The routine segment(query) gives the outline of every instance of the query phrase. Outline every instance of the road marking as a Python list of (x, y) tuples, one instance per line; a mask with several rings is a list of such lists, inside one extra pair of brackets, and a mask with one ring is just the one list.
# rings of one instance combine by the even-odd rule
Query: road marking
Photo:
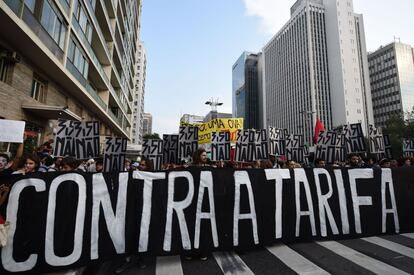
[(373, 272), (379, 274), (409, 274), (405, 272), (387, 264), (370, 257), (359, 252), (353, 249), (334, 241), (325, 241), (323, 242), (316, 242), (320, 245), (345, 258)]
[(160, 257), (156, 257), (156, 275), (168, 275), (172, 274), (176, 275), (183, 274), (183, 270), (181, 264), (181, 260), (180, 256), (164, 256)]
[(404, 234), (400, 234), (403, 236), (414, 239), (414, 233), (406, 233)]
[(283, 244), (279, 244), (267, 248), (270, 252), (298, 274), (321, 274), (327, 275), (325, 274), (330, 274), (301, 255), (292, 249), (287, 246)]
[(233, 252), (214, 252), (213, 255), (217, 263), (224, 274), (229, 275), (254, 275), (254, 274), (238, 255)]
[(398, 253), (411, 258), (414, 258), (414, 249), (410, 248), (394, 242), (378, 237), (368, 237), (366, 238), (362, 238), (362, 240), (367, 241), (376, 245), (380, 246)]

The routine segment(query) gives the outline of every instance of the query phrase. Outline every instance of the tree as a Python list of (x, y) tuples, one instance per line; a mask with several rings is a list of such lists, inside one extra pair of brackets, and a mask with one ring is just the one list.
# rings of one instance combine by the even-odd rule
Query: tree
[(410, 112), (406, 112), (405, 115), (401, 114), (391, 114), (389, 118), (386, 122), (386, 126), (384, 128), (384, 133), (389, 135), (390, 140), (394, 158), (398, 157), (403, 155), (402, 148), (402, 140), (405, 138), (414, 138), (414, 107)]
[(152, 139), (161, 139), (158, 133), (153, 133), (151, 134), (146, 134), (143, 136), (143, 140)]

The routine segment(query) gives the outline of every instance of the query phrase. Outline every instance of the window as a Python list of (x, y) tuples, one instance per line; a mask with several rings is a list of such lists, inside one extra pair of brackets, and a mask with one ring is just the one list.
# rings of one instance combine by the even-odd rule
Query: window
[(34, 13), (35, 12), (35, 8), (36, 0), (25, 0), (25, 4), (32, 13)]
[(48, 0), (45, 0), (42, 10), (41, 19), (40, 21), (42, 25), (49, 34), (58, 45), (63, 50), (67, 28), (63, 21), (62, 17), (61, 17), (54, 7), (51, 6)]
[(74, 3), (74, 15), (80, 27), (88, 41), (91, 42), (92, 36), (92, 25), (88, 17), (85, 9), (83, 5), (77, 0)]
[(31, 97), (38, 101), (43, 102), (45, 101), (45, 84), (36, 77), (34, 77), (32, 83)]
[(0, 59), (0, 81), (5, 82), (7, 81), (9, 66), (10, 68), (10, 63), (7, 61), (3, 59)]
[(68, 58), (72, 63), (85, 78), (87, 78), (88, 73), (89, 65), (88, 59), (84, 56), (86, 56), (81, 49), (78, 43), (71, 39), (69, 46), (68, 54)]

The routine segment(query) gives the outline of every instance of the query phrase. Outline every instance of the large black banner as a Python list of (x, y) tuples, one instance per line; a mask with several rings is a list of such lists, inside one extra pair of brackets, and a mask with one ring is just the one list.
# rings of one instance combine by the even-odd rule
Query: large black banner
[(375, 235), (385, 233), (414, 232), (414, 190), (413, 186), (414, 168), (386, 169), (338, 169), (334, 170), (316, 169), (273, 169), (261, 170), (205, 169), (195, 168), (182, 171), (144, 172), (140, 171), (102, 174), (56, 173), (40, 173), (29, 176), (16, 175), (0, 178), (0, 183), (12, 185), (7, 206), (7, 211), (3, 211), (11, 225), (7, 245), (1, 251), (0, 273), (28, 271), (43, 272), (86, 265), (93, 260), (105, 261), (118, 255), (145, 253), (153, 255), (177, 254), (181, 253), (233, 249), (244, 250), (255, 247), (269, 245), (277, 241), (292, 242), (325, 239), (339, 239)]

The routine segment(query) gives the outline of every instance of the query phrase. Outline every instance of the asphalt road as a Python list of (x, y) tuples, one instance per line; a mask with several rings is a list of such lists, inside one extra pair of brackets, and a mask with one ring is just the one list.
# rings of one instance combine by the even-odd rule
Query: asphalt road
[(198, 275), (225, 274), (354, 274), (414, 274), (414, 233), (407, 234), (366, 238), (349, 240), (316, 242), (287, 245), (281, 244), (240, 254), (232, 252), (215, 252), (205, 262), (198, 259), (187, 260), (180, 256), (162, 257), (147, 259), (145, 268), (140, 267), (136, 260), (132, 260), (128, 268), (120, 273), (114, 273), (120, 265), (120, 261), (108, 262), (93, 270), (88, 270), (87, 274), (100, 274), (105, 275), (114, 274), (140, 274), (157, 275), (194, 274)]

